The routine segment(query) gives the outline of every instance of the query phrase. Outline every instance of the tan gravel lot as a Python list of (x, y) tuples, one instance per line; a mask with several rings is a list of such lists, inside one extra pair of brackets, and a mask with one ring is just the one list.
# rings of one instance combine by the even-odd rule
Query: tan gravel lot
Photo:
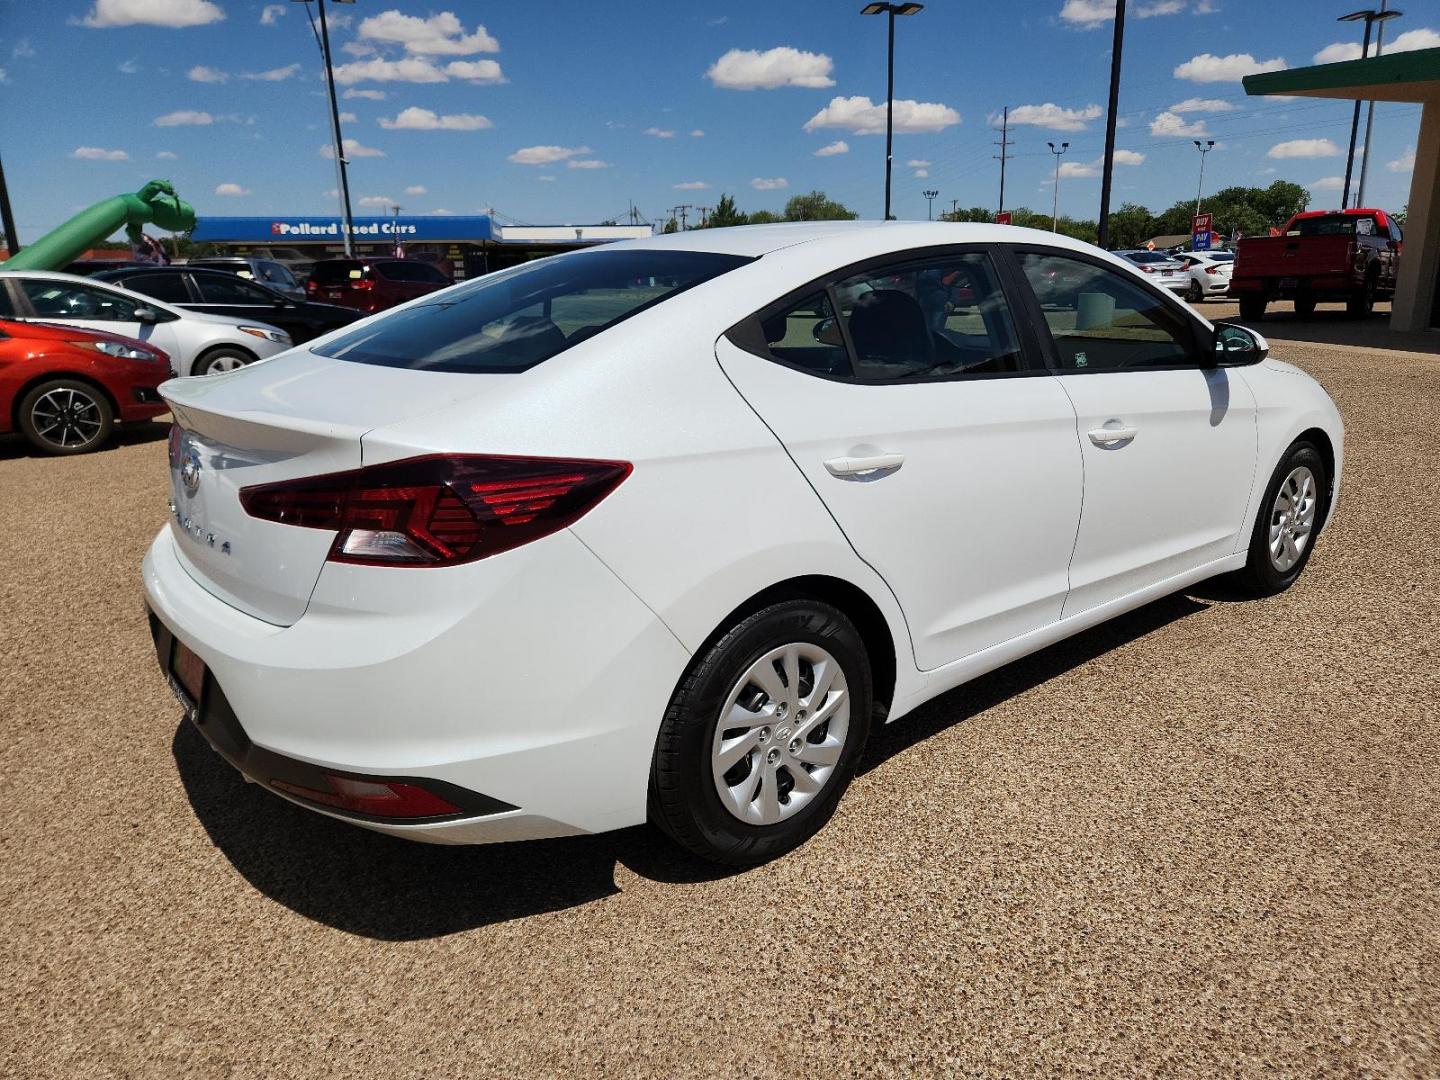
[[(18, 441), (0, 444), (0, 1077), (918, 1076), (1440, 1077), (1440, 550), (1440, 340), (1387, 338), (1381, 325), (1293, 324), (1283, 316), (1265, 323), (1278, 355), (1314, 372), (1339, 402), (1349, 433), (1340, 513), (1297, 588), (1273, 600), (1242, 602), (1218, 586), (1172, 597), (954, 692), (880, 734), (835, 821), (796, 856), (729, 877), (682, 858), (642, 828), (608, 836), (477, 849), (414, 847), (310, 815), (243, 783), (186, 727), (156, 668), (139, 602), (138, 562), (165, 514), (164, 426), (94, 456), (65, 460), (34, 458)], [(1346, 334), (1371, 348), (1302, 343)]]

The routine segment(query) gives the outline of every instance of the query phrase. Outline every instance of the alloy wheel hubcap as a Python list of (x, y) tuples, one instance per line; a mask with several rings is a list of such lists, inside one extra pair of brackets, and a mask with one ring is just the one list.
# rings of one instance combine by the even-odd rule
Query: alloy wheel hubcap
[(1283, 573), (1293, 568), (1300, 559), (1313, 533), (1317, 509), (1317, 489), (1314, 475), (1308, 467), (1298, 466), (1290, 472), (1279, 488), (1272, 509), (1268, 540), (1271, 561), (1275, 569)]
[(749, 825), (771, 825), (790, 817), (821, 792), (832, 776), (845, 747), (850, 717), (848, 687), (839, 663), (826, 649), (808, 642), (794, 642), (766, 652), (739, 678), (729, 695), (714, 734), (711, 761), (712, 778), (721, 803), (732, 816)]
[(83, 392), (68, 388), (60, 388), (42, 395), (33, 408), (32, 417), (36, 431), (40, 438), (58, 447), (67, 448), (82, 446), (96, 438), (102, 427), (101, 411), (97, 402)]

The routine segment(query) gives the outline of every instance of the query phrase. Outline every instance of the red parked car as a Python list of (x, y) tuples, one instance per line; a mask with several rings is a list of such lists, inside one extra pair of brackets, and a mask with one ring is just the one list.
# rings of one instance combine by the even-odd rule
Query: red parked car
[(449, 276), (433, 265), (420, 260), (384, 257), (380, 258), (340, 258), (317, 261), (305, 285), (309, 299), (358, 309), (368, 313), (378, 312), (449, 286), (452, 282)]
[(168, 354), (149, 345), (126, 337), (68, 326), (0, 320), (0, 432), (19, 431), (40, 451), (61, 456), (95, 450), (109, 439), (116, 423), (149, 420), (168, 410), (157, 388), (174, 375)]

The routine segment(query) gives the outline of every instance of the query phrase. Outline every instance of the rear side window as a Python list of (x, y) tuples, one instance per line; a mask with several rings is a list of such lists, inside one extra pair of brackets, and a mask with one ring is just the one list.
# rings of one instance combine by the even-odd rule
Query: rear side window
[(192, 302), (183, 274), (177, 271), (139, 274), (127, 277), (122, 282), (126, 288), (162, 301), (180, 304), (187, 304)]
[(350, 280), (373, 279), (373, 274), (368, 265), (358, 261), (349, 261), (335, 260), (317, 263), (310, 274), (311, 280), (321, 285), (340, 285)]
[(523, 371), (657, 303), (750, 261), (742, 257), (712, 253), (641, 249), (584, 252), (538, 260), (436, 294), (432, 301), (393, 312), (353, 332), (331, 340), (315, 352), (344, 360), (395, 367), (455, 372), (502, 373)]
[(269, 305), (275, 300), (274, 295), (240, 278), (228, 275), (199, 273), (194, 278), (202, 298), (206, 303), (221, 305)]

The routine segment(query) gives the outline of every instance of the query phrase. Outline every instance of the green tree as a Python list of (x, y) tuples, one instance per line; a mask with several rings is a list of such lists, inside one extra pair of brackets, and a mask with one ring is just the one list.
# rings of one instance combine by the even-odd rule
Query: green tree
[(994, 223), (995, 213), (987, 208), (977, 206), (969, 208), (958, 208), (949, 212), (942, 213), (940, 220), (955, 222), (965, 222)]
[(679, 231), (679, 225), (677, 219), (672, 215), (665, 223), (661, 230), (662, 234), (671, 234)]
[(730, 194), (722, 193), (715, 207), (708, 217), (705, 227), (714, 228), (730, 227), (747, 224), (750, 220), (749, 216), (738, 210), (734, 199)]
[(1109, 221), (1109, 241), (1111, 248), (1118, 250), (1140, 247), (1156, 233), (1154, 216), (1145, 206), (1126, 202), (1111, 214)]
[(851, 220), (858, 218), (858, 214), (839, 203), (829, 199), (822, 191), (812, 190), (809, 194), (792, 196), (786, 203), (782, 216), (783, 220), (792, 221)]
[(753, 212), (748, 215), (748, 224), (763, 224), (776, 223), (787, 220), (776, 214), (765, 210), (762, 210)]

